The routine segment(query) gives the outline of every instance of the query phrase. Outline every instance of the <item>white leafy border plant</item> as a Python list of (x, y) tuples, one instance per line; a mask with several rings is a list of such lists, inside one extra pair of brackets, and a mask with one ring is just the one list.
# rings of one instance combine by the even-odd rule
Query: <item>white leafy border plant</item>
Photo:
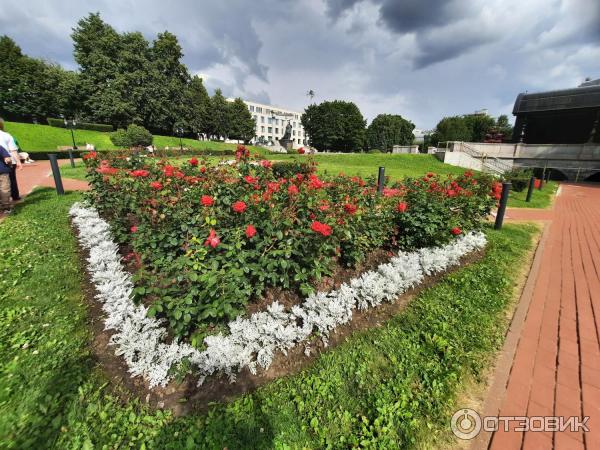
[[(287, 350), (307, 340), (317, 330), (326, 346), (329, 334), (338, 326), (351, 321), (354, 309), (365, 310), (379, 305), (384, 302), (394, 302), (398, 296), (421, 283), (426, 276), (442, 272), (459, 264), (460, 258), (471, 252), (485, 248), (486, 238), (482, 232), (472, 232), (457, 238), (449, 244), (439, 247), (425, 248), (412, 252), (400, 252), (387, 263), (381, 265), (375, 270), (365, 272), (338, 289), (327, 293), (320, 292), (310, 296), (303, 303), (286, 312), (279, 302), (273, 302), (266, 311), (255, 313), (246, 318), (240, 317), (229, 323), (229, 335), (220, 334), (205, 337), (206, 350), (200, 351), (185, 343), (175, 341), (168, 343), (163, 320), (147, 317), (147, 308), (132, 301), (133, 284), (130, 275), (123, 267), (117, 244), (113, 241), (109, 224), (100, 217), (95, 209), (76, 202), (69, 212), (79, 232), (79, 244), (89, 252), (88, 271), (105, 315), (105, 329), (114, 330), (109, 344), (116, 346), (116, 353), (124, 358), (132, 376), (142, 376), (151, 386), (166, 386), (172, 377), (171, 368), (187, 360), (199, 376), (200, 385), (208, 375), (225, 373), (233, 383), (237, 375), (245, 366), (255, 375), (259, 366), (265, 370), (269, 367), (277, 350), (286, 354)], [(310, 354), (310, 349), (305, 342), (305, 353)]]

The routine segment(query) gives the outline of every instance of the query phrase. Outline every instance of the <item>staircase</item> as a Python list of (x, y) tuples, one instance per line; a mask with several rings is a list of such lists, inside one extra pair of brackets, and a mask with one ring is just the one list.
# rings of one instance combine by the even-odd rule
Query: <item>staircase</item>
[(482, 171), (497, 175), (501, 175), (512, 170), (512, 166), (504, 162), (500, 159), (496, 157), (490, 156), (474, 148), (467, 143), (463, 142), (454, 142), (451, 149), (446, 149), (446, 151), (454, 151), (463, 152), (480, 161), (482, 166)]

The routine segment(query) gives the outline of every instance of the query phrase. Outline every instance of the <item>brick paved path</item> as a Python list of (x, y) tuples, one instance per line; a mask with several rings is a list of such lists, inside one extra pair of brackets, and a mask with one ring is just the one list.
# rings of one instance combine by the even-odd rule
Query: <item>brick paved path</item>
[[(54, 187), (54, 181), (51, 173), (51, 169), (49, 161), (37, 161), (32, 164), (25, 164), (23, 170), (17, 170), (17, 176), (20, 193), (22, 197), (30, 193), (34, 187), (41, 186)], [(87, 182), (79, 180), (67, 179), (63, 177), (63, 186), (65, 190), (85, 190), (89, 189)], [(65, 165), (69, 164), (69, 160), (59, 160), (59, 165)]]
[(600, 351), (599, 342), (600, 320), (600, 186), (563, 184), (553, 210), (546, 213), (512, 209), (506, 213), (512, 219), (532, 219), (537, 214), (551, 221), (533, 294), (521, 332), (500, 410), (501, 416), (589, 416), (589, 432), (496, 432), (492, 437), (489, 449), (495, 450), (530, 449), (600, 449)]

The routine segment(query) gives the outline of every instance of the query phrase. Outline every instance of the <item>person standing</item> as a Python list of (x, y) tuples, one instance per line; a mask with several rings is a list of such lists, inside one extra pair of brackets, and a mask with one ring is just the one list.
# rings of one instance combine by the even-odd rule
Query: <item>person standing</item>
[(11, 189), (11, 196), (15, 201), (20, 199), (18, 188), (16, 173), (17, 169), (22, 169), (22, 165), (18, 153), (18, 147), (15, 142), (15, 139), (8, 133), (4, 131), (4, 120), (0, 117), (0, 146), (9, 152), (12, 159), (12, 163), (9, 168), (9, 177)]
[(10, 177), (9, 176), (12, 164), (12, 159), (10, 154), (4, 147), (0, 145), (0, 214), (5, 213), (11, 213)]

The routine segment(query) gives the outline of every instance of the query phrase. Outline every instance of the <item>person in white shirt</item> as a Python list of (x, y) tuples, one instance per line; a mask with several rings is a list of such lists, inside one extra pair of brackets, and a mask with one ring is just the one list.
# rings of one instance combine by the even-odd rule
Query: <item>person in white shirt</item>
[[(4, 120), (0, 117), (0, 146), (4, 147), (10, 154), (12, 159), (12, 164), (10, 176), (11, 187), (11, 191), (13, 192), (13, 200), (19, 200), (17, 181), (16, 174), (16, 169), (21, 170), (23, 167), (20, 158), (18, 154), (18, 147), (15, 142), (14, 138), (8, 133), (4, 131)], [(14, 198), (15, 194), (17, 198)]]

